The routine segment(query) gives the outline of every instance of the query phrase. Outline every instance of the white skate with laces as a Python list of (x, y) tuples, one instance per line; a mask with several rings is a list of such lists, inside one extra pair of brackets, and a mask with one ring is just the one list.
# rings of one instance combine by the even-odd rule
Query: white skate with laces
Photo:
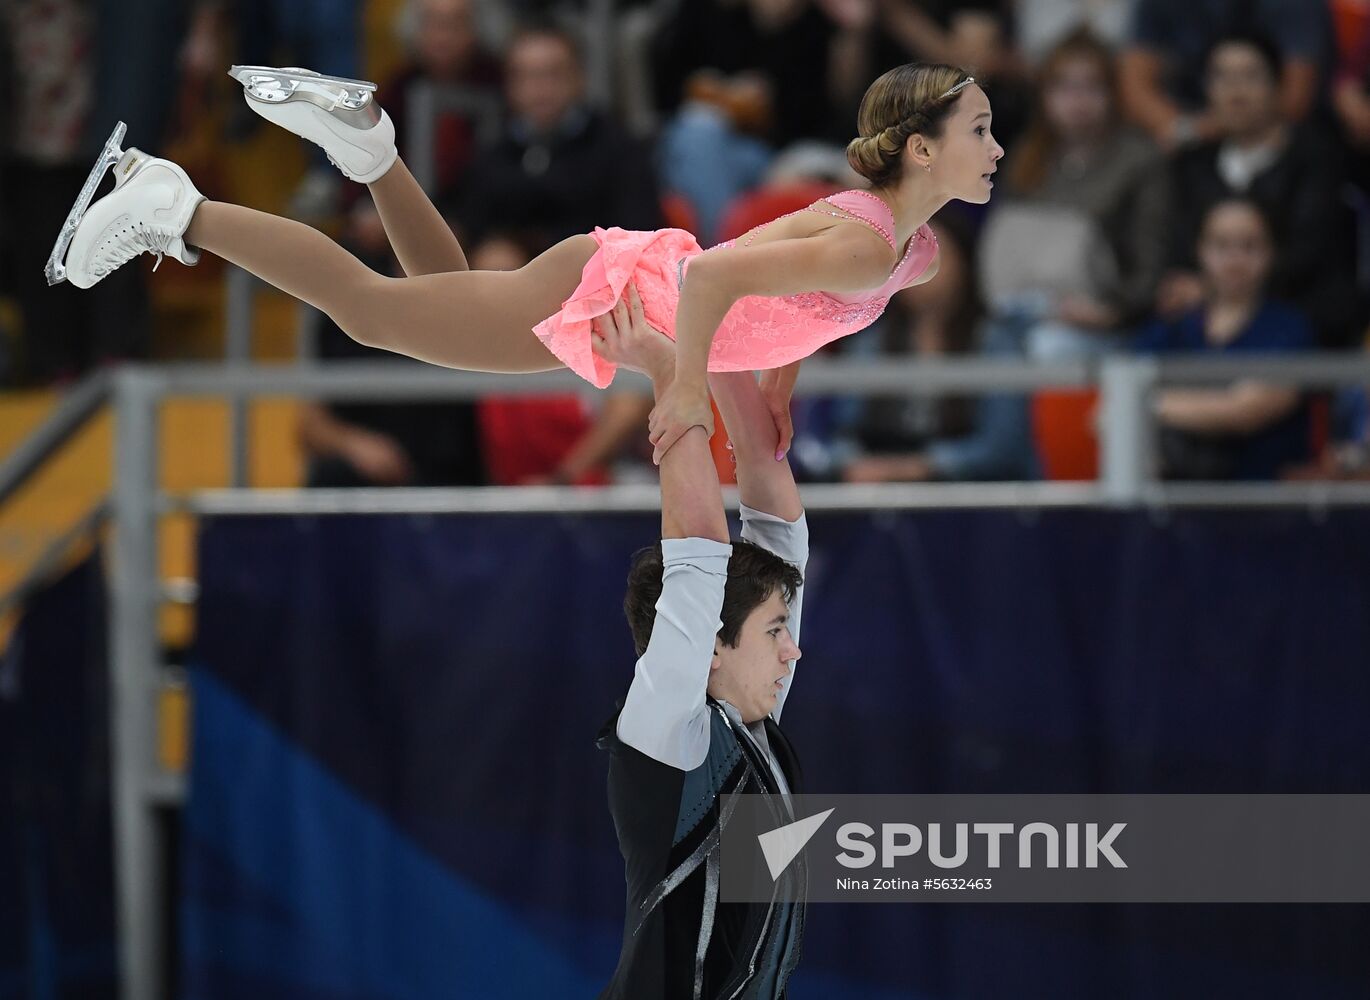
[[(131, 259), (143, 253), (155, 253), (159, 264), (167, 254), (187, 265), (196, 264), (201, 251), (184, 243), (184, 235), (198, 205), (205, 200), (181, 167), (167, 160), (153, 157), (135, 148), (119, 148), (127, 127), (120, 121), (99, 156), (61, 230), (44, 272), (50, 286), (66, 280), (81, 288), (89, 288)], [(97, 201), (94, 196), (108, 168), (114, 167), (115, 189)]]
[(228, 73), (243, 86), (246, 104), (261, 117), (323, 148), (330, 161), (346, 176), (361, 183), (371, 183), (386, 173), (397, 159), (394, 127), (388, 115), (374, 101), (375, 83), (330, 76), (295, 67), (233, 66)]

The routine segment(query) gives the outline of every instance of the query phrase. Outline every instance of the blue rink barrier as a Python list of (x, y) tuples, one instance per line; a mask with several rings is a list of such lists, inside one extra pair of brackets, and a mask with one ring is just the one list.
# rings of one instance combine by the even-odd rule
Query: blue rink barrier
[(113, 855), (109, 794), (108, 699), (104, 579), (98, 558), (84, 561), (27, 600), (20, 623), (0, 657), (0, 1000), (113, 1000), (117, 995)]
[[(193, 661), (193, 768), (184, 825), (180, 911), (182, 996), (190, 1000), (430, 1000), (434, 998), (594, 997), (613, 969), (621, 933), (625, 883), (605, 797), (606, 759), (592, 743), (632, 675), (633, 649), (620, 606), (630, 554), (659, 533), (654, 515), (216, 516), (201, 528), (199, 630)], [(811, 514), (812, 538), (800, 662), (785, 718), (812, 792), (1370, 792), (1370, 511), (1351, 508), (1313, 518), (1300, 511), (1142, 512), (1079, 510)], [(1355, 906), (938, 906), (814, 905), (791, 1000), (995, 997), (1363, 997), (1370, 978), (1370, 908)]]

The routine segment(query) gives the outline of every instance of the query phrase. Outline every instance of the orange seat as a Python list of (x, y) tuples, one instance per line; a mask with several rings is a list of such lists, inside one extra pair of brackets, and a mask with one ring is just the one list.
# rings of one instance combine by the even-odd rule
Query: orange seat
[(666, 194), (661, 198), (660, 207), (665, 224), (667, 228), (681, 229), (696, 235), (698, 234), (698, 219), (693, 207), (686, 198), (678, 194)]
[(1031, 410), (1033, 436), (1042, 465), (1044, 477), (1051, 480), (1084, 481), (1097, 479), (1099, 470), (1099, 450), (1095, 424), (1098, 399), (1097, 389), (1080, 390), (1053, 390), (1038, 392), (1033, 396)]
[(836, 186), (826, 182), (804, 181), (771, 188), (764, 188), (746, 193), (733, 200), (725, 210), (719, 225), (719, 241), (735, 239), (752, 229), (787, 214), (801, 210), (815, 201), (827, 197), (840, 189)]
[(1308, 402), (1309, 414), (1309, 454), (1315, 459), (1321, 457), (1327, 450), (1333, 438), (1332, 423), (1332, 398), (1327, 392), (1318, 392), (1310, 395)]

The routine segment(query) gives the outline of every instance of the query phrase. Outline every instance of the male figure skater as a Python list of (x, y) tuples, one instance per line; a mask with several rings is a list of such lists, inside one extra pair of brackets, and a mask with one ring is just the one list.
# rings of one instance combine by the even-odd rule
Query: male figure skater
[[(780, 999), (799, 956), (804, 914), (803, 875), (793, 869), (782, 876), (770, 903), (722, 903), (719, 899), (719, 836), (728, 819), (723, 796), (736, 790), (773, 796), (783, 816), (800, 777), (795, 753), (777, 724), (801, 653), (797, 644), (808, 536), (804, 512), (788, 462), (778, 458), (776, 426), (751, 372), (710, 374), (710, 386), (732, 441), (741, 501), (742, 541), (730, 542), (719, 483), (704, 428), (692, 427), (660, 461), (662, 541), (635, 554), (624, 604), (639, 658), (625, 701), (600, 736), (599, 746), (610, 751), (609, 801), (625, 863), (627, 908), (621, 960), (601, 1000), (738, 997)], [(674, 375), (670, 342), (646, 324), (633, 294), (631, 303), (604, 318), (593, 343), (598, 354), (650, 374), (659, 400)]]

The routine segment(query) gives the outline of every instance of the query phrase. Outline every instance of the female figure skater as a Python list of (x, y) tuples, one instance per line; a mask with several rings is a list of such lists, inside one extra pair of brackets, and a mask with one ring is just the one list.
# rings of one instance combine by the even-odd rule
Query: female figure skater
[[(779, 458), (789, 446), (788, 402), (800, 360), (832, 340), (863, 328), (880, 315), (892, 293), (936, 274), (936, 243), (926, 221), (950, 199), (987, 202), (1001, 148), (990, 135), (990, 103), (970, 75), (951, 66), (910, 64), (889, 71), (872, 84), (863, 99), (847, 159), (873, 188), (839, 193), (706, 252), (683, 230), (632, 232), (615, 228), (567, 238), (515, 272), (471, 271), (454, 235), (396, 154), (393, 125), (372, 99), (372, 85), (293, 70), (238, 66), (229, 72), (244, 85), (247, 104), (264, 117), (321, 146), (348, 178), (367, 184), (406, 277), (395, 279), (373, 272), (321, 232), (300, 223), (201, 196), (180, 166), (138, 151), (110, 146), (81, 194), (49, 264), (49, 280), (61, 280), (64, 249), (66, 277), (87, 288), (139, 253), (169, 254), (190, 265), (207, 249), (326, 313), (356, 341), (441, 365), (469, 370), (519, 372), (568, 367), (601, 388), (613, 378), (614, 365), (597, 354), (594, 324), (635, 285), (649, 324), (676, 339), (677, 376), (653, 412), (649, 430), (657, 461), (692, 425), (712, 429), (706, 371), (768, 370), (762, 384), (781, 433)], [(85, 208), (107, 162), (115, 166), (113, 192)]]

